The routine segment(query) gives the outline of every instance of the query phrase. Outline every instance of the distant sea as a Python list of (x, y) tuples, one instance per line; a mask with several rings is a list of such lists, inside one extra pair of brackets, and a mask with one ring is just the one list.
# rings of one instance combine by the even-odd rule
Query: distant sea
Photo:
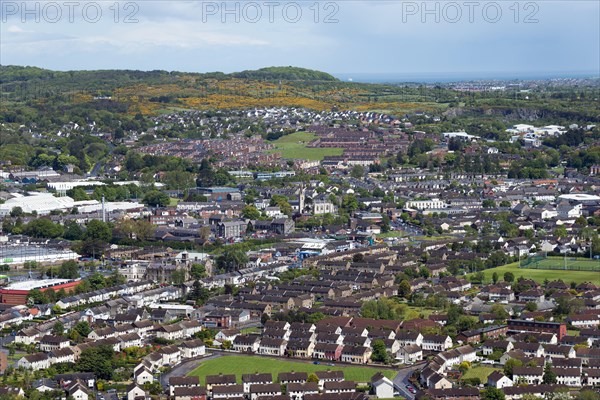
[(566, 73), (556, 72), (500, 72), (496, 73), (490, 72), (477, 72), (469, 73), (465, 72), (455, 73), (333, 73), (334, 76), (343, 81), (350, 81), (365, 83), (442, 83), (474, 81), (487, 81), (496, 80), (501, 81), (524, 80), (542, 80), (560, 78), (587, 78), (600, 77), (598, 71), (583, 71), (581, 72), (570, 72)]

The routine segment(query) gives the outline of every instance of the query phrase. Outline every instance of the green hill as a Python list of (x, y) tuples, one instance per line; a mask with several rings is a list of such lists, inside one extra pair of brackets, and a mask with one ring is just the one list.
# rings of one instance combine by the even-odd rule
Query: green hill
[(319, 71), (302, 68), (287, 66), (289, 67), (269, 67), (256, 70), (248, 70), (236, 73), (230, 74), (232, 76), (238, 78), (261, 80), (276, 80), (299, 81), (338, 81), (338, 79), (327, 73)]

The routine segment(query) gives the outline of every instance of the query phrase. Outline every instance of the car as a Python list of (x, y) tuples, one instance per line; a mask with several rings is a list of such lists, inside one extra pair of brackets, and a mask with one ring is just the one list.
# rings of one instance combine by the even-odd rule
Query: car
[(335, 364), (333, 363), (329, 363), (326, 365), (331, 366), (335, 366)]
[(318, 365), (321, 363), (318, 361), (314, 361), (313, 364)]

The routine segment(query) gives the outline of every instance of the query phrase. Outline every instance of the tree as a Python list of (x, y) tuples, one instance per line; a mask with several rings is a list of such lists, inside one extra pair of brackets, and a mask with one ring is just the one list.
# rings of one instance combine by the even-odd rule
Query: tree
[(464, 361), (460, 363), (458, 367), (459, 372), (463, 375), (471, 368), (471, 363), (467, 361)]
[(253, 205), (246, 205), (242, 210), (242, 217), (248, 219), (252, 220), (256, 220), (260, 218), (260, 211)]
[(523, 364), (521, 360), (511, 358), (511, 359), (507, 360), (503, 368), (503, 371), (506, 376), (512, 379), (513, 377), (513, 368), (516, 366), (523, 366)]
[(499, 278), (499, 276), (497, 272), (493, 272), (492, 276), (492, 280), (495, 285), (498, 282)]
[(271, 197), (270, 204), (272, 206), (278, 206), (283, 214), (290, 216), (292, 215), (292, 209), (290, 204), (285, 196), (275, 194)]
[(76, 363), (76, 370), (83, 372), (93, 372), (98, 378), (107, 380), (112, 378), (113, 370), (114, 351), (111, 345), (101, 345), (95, 347), (89, 348), (82, 351), (78, 360)]
[(77, 332), (81, 337), (86, 338), (92, 330), (88, 322), (86, 321), (79, 321), (72, 329), (72, 330)]
[(350, 213), (358, 209), (359, 206), (358, 201), (355, 195), (353, 194), (348, 194), (343, 197), (342, 202), (342, 208), (346, 210), (346, 211)]
[(411, 291), (411, 286), (408, 280), (404, 279), (400, 282), (398, 289), (398, 296), (407, 299), (410, 297)]
[(72, 260), (69, 260), (62, 263), (59, 269), (58, 277), (62, 279), (75, 279), (79, 277), (79, 267), (76, 261)]
[(206, 275), (206, 270), (204, 265), (202, 264), (197, 263), (193, 263), (190, 269), (190, 273), (191, 277), (197, 280), (200, 279), (204, 278)]
[(145, 195), (143, 199), (143, 203), (152, 207), (165, 207), (170, 204), (170, 199), (168, 195), (162, 191), (156, 190), (149, 190)]
[(384, 363), (388, 363), (389, 359), (389, 356), (387, 352), (385, 342), (381, 339), (377, 339), (372, 342), (372, 348), (373, 350), (371, 358), (374, 361)]
[(495, 387), (488, 387), (482, 391), (481, 394), (481, 399), (484, 400), (505, 400), (505, 395), (503, 391)]
[(63, 237), (68, 240), (81, 240), (83, 237), (83, 231), (81, 227), (77, 222), (73, 221), (68, 221), (64, 226), (64, 230)]
[(112, 238), (112, 230), (109, 224), (100, 220), (92, 220), (87, 223), (85, 234), (84, 236), (86, 240), (97, 240), (105, 243), (109, 242)]
[(513, 273), (511, 272), (505, 272), (503, 276), (504, 281), (509, 283), (514, 282), (515, 277)]
[(38, 238), (56, 238), (63, 235), (64, 231), (63, 227), (59, 224), (53, 223), (50, 219), (46, 218), (39, 218), (33, 220), (27, 224), (24, 228), (24, 233), (30, 236)]
[(527, 302), (525, 305), (525, 309), (530, 312), (536, 311), (537, 309), (538, 308), (536, 303), (534, 302)]
[(365, 172), (364, 167), (363, 167), (360, 165), (354, 165), (352, 169), (350, 175), (354, 178), (359, 179), (363, 177), (364, 177)]
[(227, 248), (221, 255), (216, 258), (216, 264), (217, 268), (221, 269), (227, 272), (235, 271), (244, 266), (248, 263), (248, 258), (246, 254), (243, 250), (236, 248)]
[(311, 373), (308, 375), (307, 382), (319, 383), (319, 378), (317, 377), (315, 373)]
[(551, 364), (547, 363), (546, 364), (544, 368), (543, 379), (543, 383), (546, 384), (553, 384), (557, 383), (557, 377), (553, 370), (552, 369)]
[(14, 218), (23, 216), (24, 214), (23, 209), (19, 206), (15, 206), (17, 207), (13, 207), (10, 212), (10, 216)]
[(493, 304), (490, 310), (490, 312), (494, 315), (496, 319), (502, 320), (506, 320), (509, 316), (509, 314), (501, 304)]
[(563, 238), (567, 236), (568, 234), (567, 230), (565, 226), (559, 226), (554, 229), (554, 236), (559, 238)]
[(64, 332), (64, 324), (60, 321), (56, 321), (52, 329), (52, 334), (58, 336), (63, 334)]

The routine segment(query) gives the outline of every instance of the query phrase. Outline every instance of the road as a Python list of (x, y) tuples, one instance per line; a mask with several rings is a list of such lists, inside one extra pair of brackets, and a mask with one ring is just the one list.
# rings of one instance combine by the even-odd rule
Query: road
[(167, 388), (169, 379), (172, 376), (186, 376), (190, 372), (196, 368), (201, 362), (212, 359), (220, 357), (221, 355), (217, 353), (213, 353), (205, 357), (189, 360), (174, 367), (174, 368), (160, 376), (159, 381), (164, 388)]
[(393, 380), (395, 388), (400, 394), (402, 396), (409, 400), (413, 400), (415, 398), (415, 394), (410, 393), (406, 387), (406, 385), (411, 383), (407, 379), (417, 370), (422, 369), (425, 363), (420, 363), (412, 366), (408, 368), (401, 369)]

